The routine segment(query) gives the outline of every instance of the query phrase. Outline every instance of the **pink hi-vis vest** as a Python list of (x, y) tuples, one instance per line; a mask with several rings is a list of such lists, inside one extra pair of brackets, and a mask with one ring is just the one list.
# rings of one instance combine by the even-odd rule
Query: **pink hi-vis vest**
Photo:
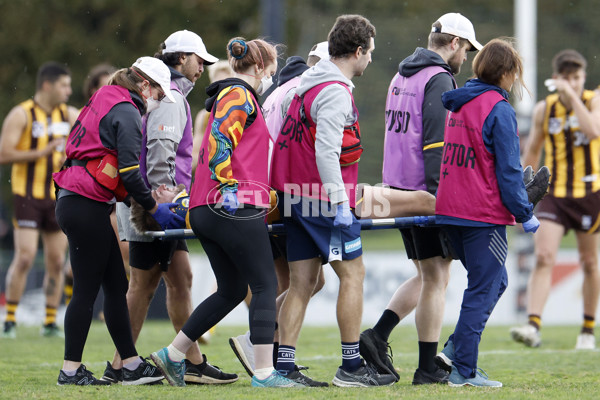
[[(79, 160), (89, 160), (101, 158), (109, 154), (117, 157), (118, 149), (109, 149), (103, 146), (100, 137), (99, 128), (100, 122), (117, 103), (129, 102), (137, 109), (128, 90), (120, 86), (110, 85), (101, 88), (93, 95), (81, 112), (70, 133), (66, 145), (66, 155), (68, 159)], [(53, 174), (54, 180), (58, 186), (94, 200), (102, 202), (107, 202), (114, 199), (114, 193), (101, 185), (86, 171), (85, 167), (75, 165)]]
[[(255, 104), (257, 115), (253, 123), (243, 131), (242, 138), (231, 154), (231, 163), (232, 175), (238, 182), (237, 196), (240, 203), (252, 205), (259, 207), (268, 208), (270, 204), (270, 189), (268, 183), (268, 161), (270, 136), (258, 102), (251, 92), (244, 88)], [(190, 195), (190, 209), (199, 206), (218, 203), (222, 201), (222, 197), (218, 189), (220, 185), (218, 181), (211, 179), (211, 172), (209, 166), (209, 140), (214, 119), (215, 110), (217, 106), (216, 101), (213, 106), (198, 156), (198, 165), (195, 172), (195, 176)], [(235, 87), (244, 87), (236, 85), (223, 90), (230, 90)]]
[(425, 87), (431, 78), (440, 73), (447, 73), (454, 80), (453, 76), (446, 70), (439, 66), (431, 66), (423, 69), (411, 77), (405, 77), (397, 73), (390, 84), (386, 101), (384, 154), (382, 175), (384, 183), (394, 187), (410, 190), (427, 190), (423, 154), (423, 117), (422, 113)]
[(491, 90), (476, 97), (464, 105), (456, 112), (448, 112), (446, 120), (444, 149), (441, 164), (440, 179), (436, 202), (436, 214), (441, 215), (500, 225), (515, 225), (515, 218), (502, 203), (495, 170), (495, 156), (488, 151), (483, 140), (482, 129), (486, 119), (496, 104), (506, 100), (498, 92)]
[[(352, 100), (353, 109), (357, 119), (352, 126), (343, 128), (346, 131), (359, 131), (358, 114), (352, 94), (345, 84), (335, 81), (320, 84), (308, 90), (302, 97), (295, 95), (289, 108), (279, 135), (274, 145), (273, 158), (271, 169), (271, 186), (277, 190), (294, 195), (329, 201), (317, 168), (315, 150), (315, 141), (310, 132), (316, 125), (310, 115), (312, 104), (321, 90), (332, 84), (339, 84), (348, 89)], [(355, 207), (355, 191), (358, 178), (358, 161), (348, 165), (340, 165), (342, 178), (351, 209)]]

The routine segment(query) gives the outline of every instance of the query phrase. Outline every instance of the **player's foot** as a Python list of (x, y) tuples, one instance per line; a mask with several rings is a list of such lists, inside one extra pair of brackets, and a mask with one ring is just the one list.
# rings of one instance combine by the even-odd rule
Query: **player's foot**
[(86, 369), (85, 365), (81, 364), (77, 370), (75, 375), (71, 376), (66, 375), (63, 370), (60, 370), (57, 385), (77, 385), (81, 386), (90, 385), (110, 385), (110, 382), (101, 381), (94, 377), (92, 372)]
[(104, 372), (103, 376), (99, 379), (102, 381), (108, 382), (111, 384), (119, 384), (123, 382), (123, 369), (116, 369), (112, 367), (111, 363), (107, 361), (107, 365)]
[(204, 359), (203, 363), (199, 364), (194, 364), (185, 358), (185, 372), (184, 379), (186, 383), (209, 384), (225, 384), (232, 383), (238, 380), (238, 374), (224, 373), (218, 366), (214, 366), (208, 363), (205, 355), (203, 355)]
[(514, 341), (522, 343), (529, 347), (539, 347), (541, 344), (541, 337), (539, 331), (533, 326), (528, 324), (523, 326), (511, 328), (510, 332), (511, 336)]
[(371, 366), (362, 359), (362, 365), (358, 370), (351, 372), (346, 371), (340, 367), (338, 369), (332, 382), (334, 386), (343, 387), (363, 387), (386, 386), (393, 385), (396, 381), (396, 377), (391, 374), (380, 374)]
[(373, 365), (378, 373), (386, 375), (390, 374), (395, 377), (397, 382), (400, 378), (393, 365), (393, 361), (391, 349), (388, 342), (384, 340), (371, 328), (364, 331), (360, 334), (359, 344), (361, 356), (369, 363)]
[(498, 381), (494, 381), (489, 379), (488, 375), (481, 369), (477, 369), (475, 377), (471, 378), (466, 378), (461, 375), (458, 371), (455, 366), (452, 366), (452, 371), (449, 376), (448, 385), (454, 387), (468, 386), (483, 387), (502, 387), (502, 383)]
[(437, 354), (434, 360), (439, 367), (449, 373), (451, 372), (451, 368), (453, 363), (454, 355), (454, 345), (452, 341), (448, 340), (445, 346), (441, 352)]
[(123, 374), (123, 385), (140, 385), (151, 384), (160, 380), (164, 379), (164, 376), (158, 368), (151, 364), (146, 360), (143, 359), (142, 363), (134, 370), (130, 370), (126, 368), (122, 368)]
[(254, 374), (252, 377), (251, 386), (256, 387), (301, 387), (304, 386), (291, 380), (281, 375), (278, 371), (274, 370), (269, 377), (263, 380), (258, 379)]
[(428, 372), (420, 368), (415, 371), (412, 383), (413, 385), (436, 384), (447, 384), (448, 382), (449, 373), (441, 368), (437, 367), (436, 366), (436, 370), (432, 372)]
[(0, 335), (0, 338), (5, 339), (16, 339), (16, 323), (13, 321), (6, 321), (5, 320), (3, 329)]
[(160, 370), (171, 386), (185, 386), (185, 382), (184, 378), (186, 365), (184, 361), (177, 362), (170, 359), (168, 354), (168, 350), (166, 347), (151, 354), (151, 358), (156, 365)]
[(64, 338), (64, 334), (55, 323), (51, 323), (49, 324), (43, 325), (41, 329), (40, 334), (45, 337), (55, 337)]
[(282, 371), (278, 371), (280, 374), (290, 380), (294, 381), (302, 386), (309, 387), (327, 387), (330, 385), (326, 382), (322, 382), (314, 380), (301, 372), (297, 365), (292, 372), (285, 373)]
[(531, 166), (529, 165), (524, 169), (523, 174), (523, 183), (526, 185), (530, 183), (533, 178), (533, 170)]
[(246, 334), (235, 337), (231, 337), (229, 340), (230, 345), (233, 351), (251, 378), (254, 376), (254, 350), (253, 345), (250, 340), (250, 332), (246, 332)]
[(596, 348), (595, 344), (596, 340), (594, 335), (590, 333), (580, 333), (577, 338), (575, 349), (580, 350), (592, 350)]
[(550, 173), (548, 167), (542, 166), (533, 177), (531, 181), (525, 185), (528, 196), (528, 199), (534, 206), (544, 197), (548, 190), (549, 185)]

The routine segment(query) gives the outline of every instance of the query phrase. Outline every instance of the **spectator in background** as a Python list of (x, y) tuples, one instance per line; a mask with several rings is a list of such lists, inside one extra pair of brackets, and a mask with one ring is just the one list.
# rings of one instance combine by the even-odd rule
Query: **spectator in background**
[(56, 323), (57, 308), (61, 300), (63, 279), (62, 269), (64, 264), (68, 241), (57, 223), (54, 210), (56, 204), (52, 173), (58, 171), (65, 157), (64, 148), (65, 139), (77, 117), (77, 109), (66, 104), (72, 92), (70, 72), (66, 66), (55, 62), (47, 62), (40, 67), (37, 74), (36, 91), (32, 99), (27, 100), (14, 107), (4, 120), (0, 137), (0, 164), (12, 164), (11, 181), (14, 205), (14, 257), (7, 272), (6, 287), (7, 315), (0, 338), (16, 338), (16, 311), (24, 291), (27, 278), (36, 257), (40, 235), (43, 243), (45, 273), (43, 286), (46, 302), (46, 315), (41, 332), (44, 337), (63, 336)]

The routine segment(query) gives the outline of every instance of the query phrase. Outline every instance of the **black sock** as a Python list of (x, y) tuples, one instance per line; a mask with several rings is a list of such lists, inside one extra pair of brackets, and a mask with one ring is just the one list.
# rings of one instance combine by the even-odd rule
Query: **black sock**
[(395, 326), (401, 321), (397, 314), (390, 310), (386, 309), (382, 314), (379, 320), (373, 329), (383, 340), (388, 341), (390, 335)]
[(279, 346), (279, 342), (274, 342), (273, 345), (273, 366), (275, 367), (277, 366), (278, 352)]
[(419, 349), (419, 369), (423, 370), (427, 372), (434, 372), (436, 369), (436, 365), (434, 361), (437, 352), (438, 342), (424, 342), (418, 341)]

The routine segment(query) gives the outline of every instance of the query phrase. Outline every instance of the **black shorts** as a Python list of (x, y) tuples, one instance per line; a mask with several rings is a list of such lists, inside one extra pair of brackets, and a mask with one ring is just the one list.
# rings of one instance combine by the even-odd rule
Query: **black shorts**
[(582, 232), (591, 233), (595, 233), (599, 231), (600, 219), (599, 221), (600, 207), (600, 191), (589, 194), (582, 198), (558, 198), (548, 194), (542, 199), (535, 210), (535, 214), (538, 219), (544, 219), (549, 220), (561, 225), (565, 228), (565, 234), (571, 229)]
[(446, 233), (438, 227), (426, 227), (412, 226), (414, 227), (400, 229), (408, 258), (414, 260), (422, 260), (439, 256), (443, 258), (450, 257), (454, 259), (458, 259), (453, 252)]
[(167, 271), (173, 255), (176, 250), (183, 250), (188, 252), (187, 242), (183, 239), (177, 240), (158, 240), (158, 239), (151, 242), (143, 242), (129, 241), (129, 262), (131, 267), (143, 270), (151, 270), (158, 262), (163, 271)]
[(37, 199), (15, 195), (13, 197), (14, 212), (13, 225), (16, 228), (27, 228), (36, 229), (44, 231), (59, 231), (60, 227), (57, 222), (55, 213), (56, 201), (51, 199)]

